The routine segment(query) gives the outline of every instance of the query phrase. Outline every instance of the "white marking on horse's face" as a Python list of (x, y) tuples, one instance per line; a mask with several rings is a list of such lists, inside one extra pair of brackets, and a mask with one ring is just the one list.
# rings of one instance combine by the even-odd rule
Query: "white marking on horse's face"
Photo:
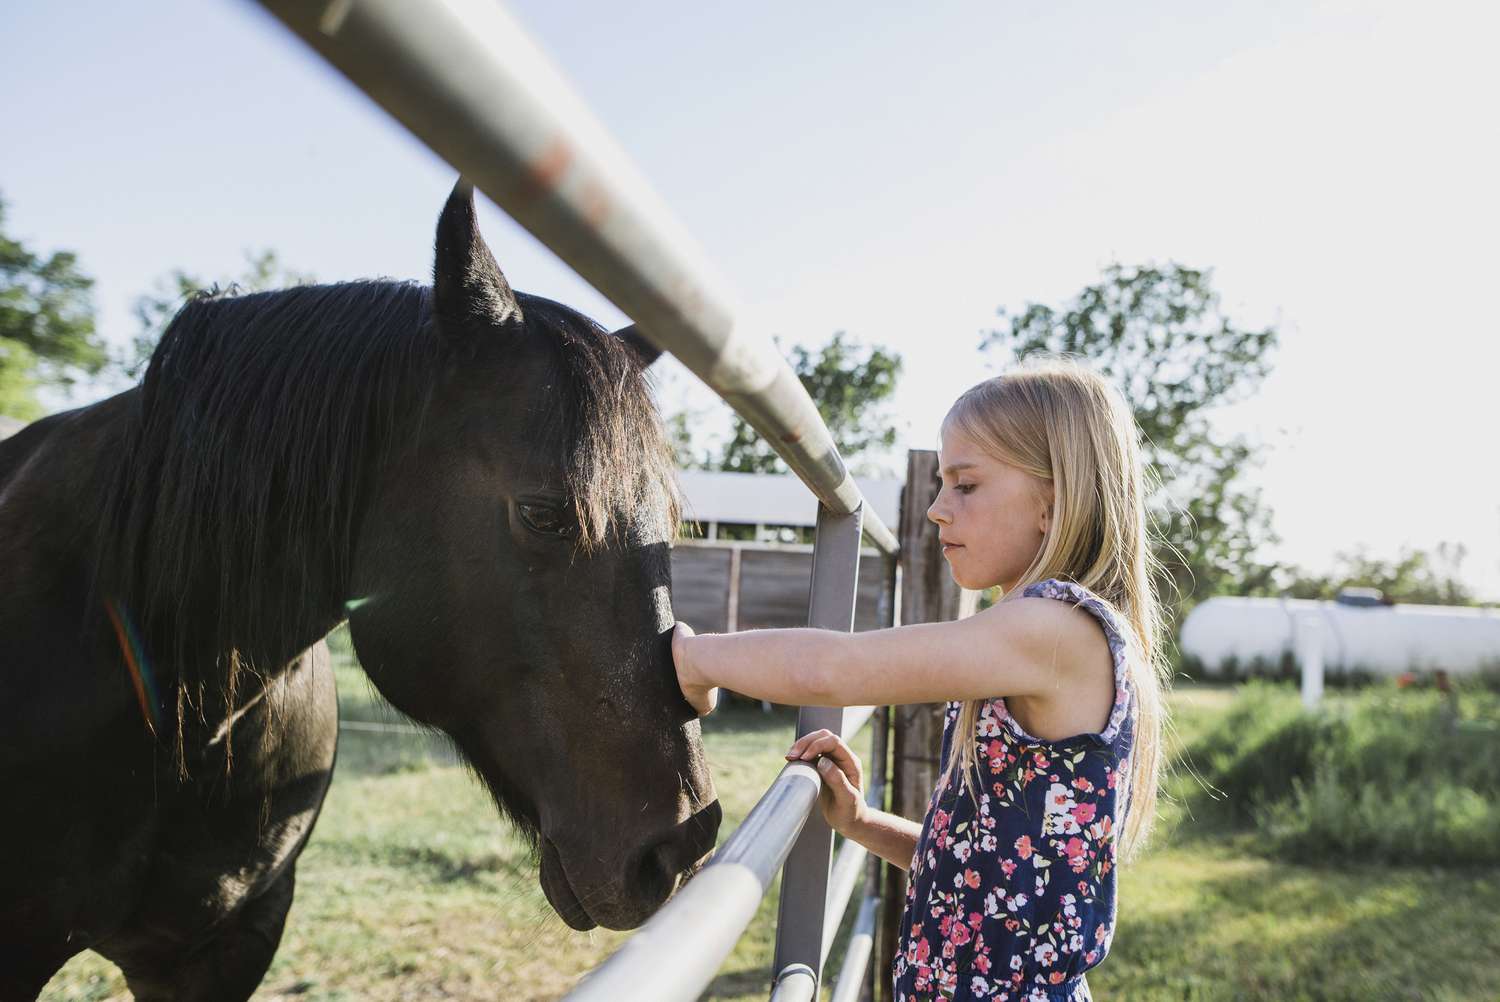
[(651, 605), (655, 613), (657, 628), (660, 632), (666, 632), (672, 628), (675, 621), (673, 615), (669, 587), (665, 585), (658, 585), (652, 589), (650, 599)]

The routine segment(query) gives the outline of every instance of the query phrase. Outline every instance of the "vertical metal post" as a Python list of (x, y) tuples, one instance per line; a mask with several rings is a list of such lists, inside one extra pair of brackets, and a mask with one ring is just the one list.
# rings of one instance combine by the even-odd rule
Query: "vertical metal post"
[[(814, 809), (784, 865), (778, 916), (773, 983), (792, 965), (805, 965), (812, 973), (816, 983), (821, 982), (821, 952), (833, 834), (818, 810)], [(852, 630), (857, 593), (863, 506), (850, 515), (837, 515), (820, 503), (815, 538), (808, 621), (810, 627), (848, 632)], [(797, 736), (822, 728), (842, 734), (844, 711), (842, 707), (803, 707), (799, 712)]]
[[(882, 963), (882, 956), (876, 946), (880, 936), (882, 912), (891, 906), (884, 903), (883, 889), (889, 867), (880, 856), (872, 852), (867, 865), (865, 889), (866, 905), (872, 899), (879, 899), (881, 903), (874, 905), (873, 924), (869, 947), (873, 962), (869, 962), (858, 996), (859, 1002), (876, 1002), (890, 976), (890, 969)], [(871, 766), (867, 770), (871, 775), (869, 781), (880, 791), (872, 806), (887, 811), (889, 803), (892, 707), (882, 706), (877, 709), (872, 724)], [(878, 624), (881, 629), (899, 625), (900, 594), (899, 560), (896, 555), (886, 555), (882, 561), (883, 580), (881, 610)], [(839, 995), (849, 998), (840, 985)]]
[(1297, 657), (1300, 669), (1302, 702), (1307, 709), (1316, 709), (1321, 701), (1324, 685), (1324, 665), (1322, 645), (1322, 616), (1320, 612), (1300, 614), (1296, 621)]
[(739, 631), (739, 612), (742, 570), (742, 556), (741, 547), (737, 544), (731, 544), (730, 556), (726, 618), (726, 633), (733, 633)]

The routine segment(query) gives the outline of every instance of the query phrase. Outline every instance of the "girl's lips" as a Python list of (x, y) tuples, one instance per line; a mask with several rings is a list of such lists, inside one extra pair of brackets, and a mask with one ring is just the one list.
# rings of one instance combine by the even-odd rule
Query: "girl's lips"
[(954, 550), (962, 548), (962, 544), (942, 543), (942, 551), (945, 555)]

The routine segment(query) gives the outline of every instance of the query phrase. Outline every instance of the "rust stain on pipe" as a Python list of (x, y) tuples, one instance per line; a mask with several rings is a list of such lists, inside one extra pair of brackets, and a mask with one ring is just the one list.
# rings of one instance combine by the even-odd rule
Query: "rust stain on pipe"
[(580, 193), (583, 215), (590, 227), (596, 231), (601, 230), (611, 213), (612, 203), (608, 193), (602, 186), (592, 182), (585, 185)]
[(567, 143), (560, 137), (554, 136), (541, 153), (528, 165), (527, 176), (528, 183), (521, 194), (529, 200), (551, 192), (565, 173), (573, 161), (573, 154)]

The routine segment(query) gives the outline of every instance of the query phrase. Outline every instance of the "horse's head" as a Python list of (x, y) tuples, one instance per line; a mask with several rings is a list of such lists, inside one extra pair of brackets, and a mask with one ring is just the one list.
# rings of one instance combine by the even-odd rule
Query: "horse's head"
[(670, 452), (643, 373), (653, 353), (634, 335), (614, 336), (565, 306), (512, 292), (477, 230), (471, 193), (461, 185), (450, 198), (439, 222), (431, 316), (446, 362), (406, 447), (392, 453), (371, 489), (355, 548), (349, 621), (357, 653), (376, 686), (399, 709), (450, 734), (503, 808), (540, 849), (542, 887), (557, 912), (574, 928), (633, 928), (671, 894), (679, 877), (712, 847), (720, 819), (695, 717), (679, 692), (670, 654), (670, 544), (678, 524)]

